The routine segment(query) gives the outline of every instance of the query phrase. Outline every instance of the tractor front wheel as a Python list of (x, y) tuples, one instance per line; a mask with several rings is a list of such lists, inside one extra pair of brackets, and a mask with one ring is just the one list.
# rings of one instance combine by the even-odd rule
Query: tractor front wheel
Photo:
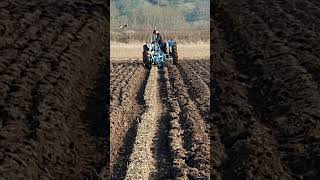
[(151, 63), (148, 56), (147, 46), (145, 45), (144, 44), (143, 50), (144, 50), (142, 54), (143, 55), (143, 59), (144, 67), (147, 69), (151, 69)]
[(177, 44), (175, 43), (172, 47), (172, 51), (173, 65), (176, 65), (178, 60), (178, 59)]

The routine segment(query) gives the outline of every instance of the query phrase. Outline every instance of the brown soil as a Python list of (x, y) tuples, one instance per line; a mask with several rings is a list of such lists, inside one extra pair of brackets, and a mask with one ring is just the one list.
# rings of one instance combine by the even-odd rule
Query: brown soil
[(111, 92), (111, 105), (110, 118), (111, 122), (110, 137), (110, 163), (112, 178), (115, 179), (124, 178), (127, 167), (127, 163), (133, 148), (134, 137), (136, 136), (138, 119), (144, 111), (144, 103), (143, 96), (148, 74), (143, 67), (143, 63), (134, 63), (126, 62), (120, 63), (112, 63), (111, 70), (111, 74), (118, 74), (114, 76), (111, 75), (111, 82), (110, 86)]
[[(125, 109), (132, 106), (135, 111), (120, 111), (123, 113), (111, 113), (111, 123), (116, 130), (111, 131), (111, 145), (115, 147), (125, 147), (126, 150), (122, 151), (113, 150), (111, 159), (122, 159), (113, 162), (112, 178), (124, 178), (125, 176), (139, 179), (138, 171), (149, 174), (149, 179), (179, 179), (183, 178), (196, 179), (204, 179), (209, 178), (210, 169), (209, 142), (209, 121), (205, 114), (209, 111), (209, 88), (207, 84), (209, 78), (208, 73), (203, 73), (201, 68), (194, 69), (188, 63), (188, 61), (180, 60), (178, 65), (169, 67), (152, 73), (157, 73), (159, 77), (156, 85), (152, 86), (157, 88), (160, 96), (152, 96), (153, 100), (144, 101), (143, 99), (150, 96), (150, 88), (146, 89), (148, 77), (152, 79), (148, 72), (143, 69), (142, 64), (135, 61), (114, 61), (111, 66), (113, 70), (111, 74), (111, 82), (119, 85), (114, 85), (115, 89), (123, 87), (119, 84), (132, 76), (136, 78), (123, 84), (132, 87), (130, 103), (119, 105), (118, 99), (124, 98), (120, 90), (111, 92), (111, 97), (119, 97), (111, 101), (111, 107), (112, 111), (117, 111), (121, 107)], [(130, 66), (135, 65), (141, 68), (141, 75), (132, 75)], [(146, 119), (146, 115), (151, 114), (150, 107), (155, 114), (156, 119)], [(202, 88), (198, 88), (194, 82), (201, 81)], [(121, 165), (121, 173), (113, 168), (119, 167), (119, 161)], [(148, 133), (143, 130), (145, 126), (150, 126)], [(209, 66), (209, 60), (199, 60)], [(182, 78), (190, 70), (194, 73)], [(150, 138), (152, 139), (152, 146), (149, 148)], [(134, 166), (141, 161), (141, 167)], [(124, 88), (124, 92), (129, 91), (131, 88)], [(145, 153), (141, 153), (142, 149), (146, 148)], [(151, 102), (158, 102), (151, 105), (147, 104)], [(198, 93), (203, 93), (201, 99)], [(153, 122), (151, 127), (147, 122)], [(134, 128), (130, 133), (130, 127)], [(153, 105), (157, 110), (152, 109)], [(194, 63), (199, 63), (195, 59)], [(153, 66), (153, 71), (157, 68)], [(121, 117), (116, 115), (121, 114)]]
[(78, 0), (56, 0), (46, 1), (32, 0), (28, 1), (10, 0), (2, 0), (0, 4), (0, 98), (0, 170), (1, 177), (8, 180), (27, 179), (76, 179), (97, 178), (97, 174), (102, 166), (106, 165), (108, 150), (104, 149), (104, 137), (107, 133), (105, 98), (107, 93), (105, 87), (107, 77), (105, 72), (106, 68), (104, 53), (107, 50), (105, 46), (105, 28), (108, 23), (107, 15), (109, 11), (103, 1), (96, 1), (88, 3)]
[[(302, 1), (277, 0), (273, 1), (263, 0), (251, 1), (247, 0), (241, 1), (223, 0), (214, 7), (215, 15), (213, 31), (211, 72), (213, 76), (211, 82), (213, 90), (211, 98), (212, 119), (212, 127), (216, 127), (212, 134), (211, 140), (212, 170), (213, 179), (221, 178), (226, 179), (315, 179), (320, 178), (320, 145), (320, 110), (319, 71), (320, 64), (319, 57), (319, 32), (316, 24), (319, 24), (319, 4), (316, 0)], [(221, 141), (223, 148), (215, 147), (217, 138)]]

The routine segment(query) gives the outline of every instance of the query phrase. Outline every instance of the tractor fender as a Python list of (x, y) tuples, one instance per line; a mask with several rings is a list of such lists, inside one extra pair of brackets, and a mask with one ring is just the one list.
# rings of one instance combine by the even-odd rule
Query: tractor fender
[(169, 47), (172, 47), (175, 43), (176, 45), (176, 41), (172, 40), (168, 40), (167, 42)]

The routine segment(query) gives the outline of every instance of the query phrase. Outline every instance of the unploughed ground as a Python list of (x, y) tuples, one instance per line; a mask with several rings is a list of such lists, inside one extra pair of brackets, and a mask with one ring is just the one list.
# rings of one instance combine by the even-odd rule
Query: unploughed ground
[[(112, 61), (121, 60), (128, 59), (126, 60), (131, 60), (142, 59), (142, 52), (144, 43), (143, 42), (139, 43), (126, 44), (122, 43), (111, 42), (110, 47), (110, 56)], [(210, 45), (208, 41), (208, 43), (200, 42), (202, 43), (198, 43), (182, 44), (178, 43), (177, 46), (179, 57), (183, 59), (192, 59), (205, 58), (209, 58), (210, 54)]]

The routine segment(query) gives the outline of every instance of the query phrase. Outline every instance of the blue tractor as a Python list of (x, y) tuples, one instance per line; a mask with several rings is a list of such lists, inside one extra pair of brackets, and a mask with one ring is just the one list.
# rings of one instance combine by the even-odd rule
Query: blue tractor
[(177, 42), (171, 39), (162, 44), (157, 41), (152, 41), (148, 43), (143, 46), (143, 62), (146, 69), (151, 69), (152, 65), (156, 65), (159, 69), (163, 69), (165, 67), (163, 66), (174, 65), (177, 63), (178, 57), (177, 46)]

